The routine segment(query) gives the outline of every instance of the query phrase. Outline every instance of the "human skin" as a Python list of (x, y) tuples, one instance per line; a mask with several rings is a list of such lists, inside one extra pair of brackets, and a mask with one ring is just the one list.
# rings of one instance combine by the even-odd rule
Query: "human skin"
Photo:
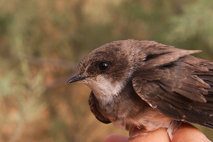
[[(105, 138), (106, 139), (102, 142), (210, 142), (212, 141), (208, 140), (206, 136), (196, 128), (192, 126), (187, 124), (184, 124), (181, 126), (174, 132), (172, 141), (170, 141), (169, 137), (165, 128), (160, 129), (147, 133), (144, 134), (142, 133), (137, 136), (133, 138), (128, 138), (127, 136), (117, 135), (111, 135)], [(140, 133), (139, 131), (136, 133)]]

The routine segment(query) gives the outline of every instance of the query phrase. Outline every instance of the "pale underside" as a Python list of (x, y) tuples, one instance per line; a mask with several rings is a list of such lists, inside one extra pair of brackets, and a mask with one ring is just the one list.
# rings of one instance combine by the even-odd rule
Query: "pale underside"
[(162, 114), (158, 111), (150, 108), (147, 112), (139, 114), (136, 116), (132, 118), (127, 118), (119, 117), (119, 119), (113, 122), (114, 125), (120, 128), (125, 129), (127, 124), (130, 128), (131, 128), (135, 127), (139, 129), (144, 129), (146, 131), (151, 131), (155, 130), (159, 128), (169, 128), (170, 125), (172, 121), (172, 119)]
[(100, 75), (94, 78), (90, 78), (86, 79), (86, 80), (85, 84), (89, 86), (93, 91), (95, 94), (96, 98), (104, 104), (108, 104), (108, 103), (112, 102), (113, 97), (117, 96), (120, 92), (124, 86), (125, 85), (125, 81), (116, 82), (112, 82), (112, 79), (104, 77), (105, 76)]

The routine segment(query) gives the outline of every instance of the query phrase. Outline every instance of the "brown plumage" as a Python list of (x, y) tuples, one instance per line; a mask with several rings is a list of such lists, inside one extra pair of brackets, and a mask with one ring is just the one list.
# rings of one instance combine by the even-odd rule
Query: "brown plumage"
[(157, 68), (142, 72), (138, 72), (133, 79), (133, 85), (137, 93), (154, 107), (164, 114), (175, 119), (197, 123), (208, 127), (213, 128), (213, 94), (212, 90), (213, 86), (213, 64), (207, 61), (190, 56), (186, 56), (179, 59), (178, 60), (167, 65), (160, 66)]
[(97, 103), (98, 105), (97, 100), (95, 97), (93, 92), (91, 92), (89, 98), (89, 104), (91, 112), (93, 113), (98, 120), (106, 124), (111, 123), (110, 120), (102, 115), (101, 112), (100, 113), (98, 109), (97, 108)]
[(193, 122), (213, 129), (213, 63), (190, 55), (191, 54), (201, 52), (198, 50), (187, 50), (181, 49), (151, 41), (123, 40), (106, 44), (94, 50), (79, 63), (77, 74), (68, 81), (71, 82), (79, 81), (89, 86), (92, 90), (89, 101), (91, 110), (98, 120), (104, 123), (108, 123), (112, 122), (124, 127), (128, 130), (135, 127), (149, 131), (151, 131), (163, 127), (170, 129), (172, 122)]

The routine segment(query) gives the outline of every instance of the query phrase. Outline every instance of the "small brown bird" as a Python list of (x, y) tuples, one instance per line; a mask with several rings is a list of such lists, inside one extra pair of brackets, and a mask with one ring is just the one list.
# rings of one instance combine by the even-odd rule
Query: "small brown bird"
[(180, 122), (190, 122), (199, 124), (213, 129), (213, 62), (194, 57), (189, 54), (200, 53), (200, 50), (189, 50), (179, 49), (152, 41), (124, 40), (120, 41), (115, 41), (104, 45), (94, 50), (90, 53), (79, 63), (77, 73), (69, 79), (68, 83), (79, 82), (84, 83), (90, 87), (92, 91), (89, 98), (89, 103), (91, 110), (98, 120), (104, 123), (109, 123), (111, 122), (128, 130), (136, 129), (142, 129), (146, 132), (155, 130), (159, 128), (166, 128), (171, 139), (173, 131), (178, 127)]

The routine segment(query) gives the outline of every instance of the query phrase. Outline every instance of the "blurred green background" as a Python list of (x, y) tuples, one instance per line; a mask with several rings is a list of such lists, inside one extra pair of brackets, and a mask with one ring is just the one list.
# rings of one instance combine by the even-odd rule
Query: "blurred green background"
[[(111, 125), (106, 125), (101, 123), (96, 120), (90, 111), (88, 105), (88, 95), (90, 91), (86, 86), (79, 84), (67, 85), (66, 82), (74, 71), (76, 63), (91, 50), (105, 43), (115, 40), (125, 39), (152, 40), (182, 48), (191, 49), (200, 49), (204, 51), (197, 56), (213, 61), (213, 0), (207, 0), (122, 0), (16, 0), (0, 0), (0, 113), (0, 141), (5, 142), (101, 142), (105, 136), (112, 133), (127, 134), (127, 132), (115, 128)], [(207, 129), (201, 128), (209, 137), (213, 140), (213, 132)]]

